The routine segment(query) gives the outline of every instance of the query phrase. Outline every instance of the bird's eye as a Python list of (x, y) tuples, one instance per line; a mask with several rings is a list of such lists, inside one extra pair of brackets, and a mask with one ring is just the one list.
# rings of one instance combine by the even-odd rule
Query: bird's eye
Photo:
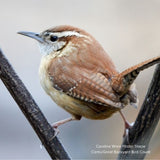
[(53, 43), (54, 42), (58, 40), (58, 37), (56, 36), (51, 36), (50, 39)]

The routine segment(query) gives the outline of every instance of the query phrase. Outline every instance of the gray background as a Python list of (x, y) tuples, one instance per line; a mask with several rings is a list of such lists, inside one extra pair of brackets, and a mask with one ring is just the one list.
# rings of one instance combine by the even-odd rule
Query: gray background
[[(0, 0), (0, 46), (24, 83), (31, 93), (50, 123), (69, 117), (70, 115), (57, 106), (45, 93), (40, 86), (38, 75), (38, 69), (41, 56), (36, 42), (30, 39), (16, 34), (16, 32), (22, 30), (40, 32), (50, 27), (62, 24), (67, 24), (83, 28), (93, 35), (103, 46), (110, 55), (119, 71), (149, 58), (160, 55), (160, 0), (83, 0), (16, 0), (12, 1), (6, 0)], [(0, 159), (50, 159), (45, 149), (40, 147), (41, 143), (37, 137), (29, 124), (15, 103), (2, 83), (0, 81)], [(122, 137), (124, 126), (123, 122), (119, 114), (116, 114), (107, 120), (99, 121), (84, 119), (78, 122), (72, 122), (60, 127), (60, 133), (58, 136), (66, 149), (73, 159), (114, 158), (118, 156), (115, 154), (92, 154), (92, 150), (103, 150), (96, 148), (97, 144), (104, 145), (120, 145), (122, 141)], [(141, 106), (146, 92), (154, 70), (154, 66), (140, 74), (136, 81)], [(151, 153), (147, 158), (160, 158), (160, 153), (158, 152), (160, 148), (160, 131), (159, 124), (150, 144)], [(139, 109), (136, 110), (128, 105), (123, 111), (129, 122), (133, 122), (138, 114)]]

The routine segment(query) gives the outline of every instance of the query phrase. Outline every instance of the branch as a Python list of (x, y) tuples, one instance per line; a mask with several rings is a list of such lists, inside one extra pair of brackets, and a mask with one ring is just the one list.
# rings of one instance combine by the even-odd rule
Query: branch
[(148, 150), (149, 143), (152, 136), (160, 118), (160, 64), (158, 65), (157, 65), (153, 78), (142, 106), (134, 125), (129, 131), (129, 135), (124, 138), (121, 148), (119, 156), (118, 154), (118, 159), (130, 159), (128, 160), (135, 159), (144, 159)]
[(40, 109), (33, 99), (31, 95), (26, 88), (23, 83), (19, 78), (8, 61), (3, 54), (1, 50), (0, 51), (0, 77), (3, 82), (14, 99), (18, 105), (21, 110), (24, 114), (28, 120), (44, 146), (48, 152), (52, 159), (70, 159), (63, 147), (62, 145), (57, 138), (58, 137), (54, 137), (55, 132), (54, 130), (47, 121)]

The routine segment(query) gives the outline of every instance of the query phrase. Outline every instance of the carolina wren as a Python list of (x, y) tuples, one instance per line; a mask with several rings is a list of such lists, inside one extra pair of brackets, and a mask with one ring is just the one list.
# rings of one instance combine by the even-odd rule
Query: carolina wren
[(100, 120), (108, 118), (115, 112), (119, 111), (121, 115), (125, 122), (125, 126), (129, 128), (129, 125), (122, 114), (121, 110), (128, 104), (135, 106), (137, 106), (137, 93), (135, 87), (133, 83), (140, 71), (141, 71), (155, 64), (160, 62), (160, 56), (143, 62), (139, 64), (127, 69), (121, 73), (117, 71), (111, 59), (98, 42), (89, 34), (85, 31), (81, 29), (74, 27), (65, 25), (56, 27), (46, 30), (39, 34), (31, 32), (17, 32), (20, 34), (36, 39), (39, 43), (40, 50), (43, 56), (42, 57), (40, 66), (39, 70), (40, 80), (42, 86), (46, 92), (53, 100), (57, 104), (72, 115), (72, 117), (58, 122), (54, 124), (54, 128), (56, 128), (60, 125), (72, 120), (79, 120), (83, 117), (91, 119)]

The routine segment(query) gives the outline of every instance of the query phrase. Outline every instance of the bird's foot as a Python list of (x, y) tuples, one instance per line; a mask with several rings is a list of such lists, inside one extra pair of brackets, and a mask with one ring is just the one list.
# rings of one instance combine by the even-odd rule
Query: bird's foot
[(56, 126), (55, 128), (53, 127), (55, 132), (54, 137), (56, 137), (60, 132), (58, 128)]
[(61, 125), (65, 123), (73, 120), (72, 116), (71, 118), (66, 118), (68, 119), (61, 120), (52, 124), (52, 126), (54, 129), (55, 133), (54, 137), (58, 135), (60, 131), (59, 131), (58, 127)]
[(127, 135), (128, 137), (129, 129), (131, 129), (134, 124), (134, 122), (130, 123), (126, 121), (125, 120), (125, 125), (123, 137), (124, 139)]

